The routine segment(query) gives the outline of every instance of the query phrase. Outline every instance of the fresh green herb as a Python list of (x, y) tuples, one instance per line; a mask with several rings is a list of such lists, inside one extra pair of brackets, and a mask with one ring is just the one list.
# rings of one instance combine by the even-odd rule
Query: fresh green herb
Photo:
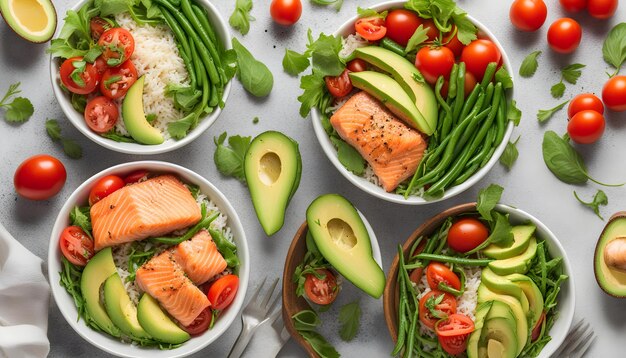
[(87, 86), (82, 76), (86, 69), (86, 61), (82, 60), (77, 60), (72, 62), (72, 67), (73, 65), (74, 69), (70, 74), (70, 77), (75, 84), (79, 87), (83, 87)]
[(77, 111), (81, 113), (84, 113), (86, 106), (87, 102), (87, 98), (85, 95), (81, 95), (73, 93), (71, 93), (71, 103), (73, 108)]
[(616, 75), (619, 71), (626, 58), (626, 23), (622, 22), (612, 28), (604, 41), (602, 49), (604, 61), (613, 66), (616, 70), (611, 76)]
[(487, 187), (481, 190), (480, 190), (476, 206), (478, 211), (483, 219), (490, 222), (493, 220), (492, 212), (496, 205), (499, 201), (504, 189), (500, 186), (496, 184), (492, 184)]
[(519, 155), (518, 150), (516, 146), (521, 136), (518, 137), (514, 142), (510, 141), (507, 144), (504, 151), (499, 160), (501, 164), (505, 166), (509, 171), (517, 159)]
[(224, 232), (209, 227), (209, 232), (215, 243), (218, 249), (224, 258), (227, 264), (227, 266), (234, 269), (238, 267), (240, 263), (238, 256), (236, 255), (237, 251), (236, 245), (225, 237)]
[(60, 142), (62, 144), (64, 151), (70, 158), (75, 159), (80, 159), (82, 156), (82, 148), (74, 140), (66, 138), (61, 135), (61, 129), (59, 125), (57, 120), (53, 119), (47, 119), (45, 123), (46, 132), (51, 139), (56, 142)]
[(201, 211), (202, 219), (197, 223), (186, 231), (183, 235), (179, 236), (165, 237), (154, 237), (150, 238), (151, 242), (164, 244), (171, 245), (176, 245), (180, 243), (188, 240), (192, 238), (198, 232), (203, 229), (209, 229), (211, 224), (215, 219), (219, 217), (219, 212), (215, 211), (207, 211), (205, 203), (202, 203)]
[(308, 68), (310, 64), (309, 57), (306, 53), (302, 54), (296, 52), (288, 49), (286, 49), (285, 54), (283, 58), (282, 64), (285, 71), (286, 72), (291, 75), (297, 75), (304, 71)]
[(519, 72), (520, 76), (525, 77), (532, 77), (535, 73), (538, 67), (538, 63), (537, 59), (539, 55), (541, 55), (542, 51), (534, 51), (525, 57), (520, 67)]
[(128, 256), (128, 264), (127, 269), (130, 275), (126, 278), (126, 282), (131, 282), (135, 281), (136, 271), (140, 267), (151, 258), (155, 255), (157, 249), (153, 244), (150, 249), (146, 249), (146, 242), (134, 242), (131, 247), (131, 251)]
[(437, 309), (436, 306), (440, 304), (443, 300), (445, 296), (446, 295), (442, 294), (436, 297), (434, 295), (429, 297), (426, 301), (425, 303), (425, 307), (430, 311), (431, 315), (432, 316), (439, 319), (443, 319), (447, 318), (447, 317), (446, 313)]
[(321, 324), (321, 320), (315, 311), (311, 310), (302, 310), (293, 315), (292, 318), (296, 330), (301, 331), (313, 331)]
[(493, 220), (489, 222), (490, 226), (490, 235), (485, 241), (475, 248), (463, 254), (470, 255), (480, 251), (481, 250), (492, 244), (501, 247), (510, 247), (514, 242), (512, 231), (512, 227), (509, 221), (509, 215), (500, 213), (500, 212), (493, 210), (491, 213)]
[(566, 88), (565, 85), (561, 80), (560, 82), (552, 86), (550, 91), (552, 96), (557, 99), (562, 97)]
[(323, 114), (332, 100), (331, 96), (327, 90), (323, 76), (313, 73), (313, 74), (302, 76), (300, 82), (300, 88), (304, 90), (302, 94), (297, 98), (301, 103), (299, 112), (302, 117), (307, 117), (312, 107), (318, 107)]
[(104, 81), (105, 88), (110, 89), (110, 86), (115, 83), (121, 80), (123, 76), (119, 75), (114, 75), (116, 76), (111, 76), (111, 77)]
[(249, 31), (250, 27), (250, 21), (254, 21), (256, 19), (249, 14), (253, 6), (252, 0), (236, 0), (235, 9), (229, 19), (229, 24), (234, 28), (238, 30), (242, 35), (246, 35)]
[(228, 134), (225, 132), (218, 137), (213, 139), (217, 147), (214, 156), (214, 161), (217, 168), (223, 175), (234, 177), (244, 183), (246, 182), (243, 165), (244, 163), (244, 158), (251, 141), (251, 137), (244, 137), (237, 135), (228, 137), (228, 146), (224, 145)]
[(379, 17), (385, 20), (388, 14), (388, 11), (378, 12), (376, 10), (369, 8), (365, 8), (357, 7), (357, 13), (359, 17), (359, 18), (374, 17), (374, 16)]
[(565, 89), (565, 85), (563, 81), (568, 82), (572, 84), (576, 84), (578, 79), (582, 73), (582, 69), (587, 66), (577, 63), (568, 65), (561, 70), (561, 78), (559, 82), (551, 87), (551, 93), (554, 98), (560, 98), (563, 96)]
[(232, 39), (233, 48), (237, 55), (237, 77), (248, 92), (257, 97), (263, 97), (269, 95), (273, 86), (273, 76), (272, 74), (265, 64), (255, 59), (249, 51), (235, 38)]
[(537, 118), (540, 123), (542, 123), (550, 119), (554, 114), (560, 110), (568, 103), (569, 103), (569, 100), (567, 100), (550, 109), (544, 110), (539, 110), (537, 114)]
[(0, 102), (0, 108), (4, 108), (6, 110), (4, 118), (7, 122), (20, 123), (27, 121), (32, 115), (34, 111), (34, 108), (30, 100), (24, 97), (16, 97), (10, 102), (8, 102), (11, 97), (18, 94), (22, 91), (19, 90), (20, 82), (18, 82), (10, 85), (6, 93)]
[(152, 123), (157, 119), (157, 115), (154, 113), (150, 113), (145, 116), (147, 122)]
[[(90, 322), (93, 322), (86, 309), (85, 301), (80, 286), (82, 272), (82, 268), (71, 263), (64, 257), (62, 257), (62, 270), (60, 273), (60, 279), (59, 284), (66, 289), (72, 298), (77, 309), (78, 315), (77, 319), (83, 318), (86, 323), (91, 326)], [(95, 326), (95, 328), (99, 330), (99, 327)]]
[(421, 44), (425, 41), (428, 40), (428, 29), (424, 28), (423, 24), (420, 24), (413, 34), (410, 38), (405, 49), (406, 54), (407, 53), (411, 52), (416, 49)]
[(91, 232), (92, 228), (90, 216), (90, 207), (88, 206), (83, 207), (75, 206), (70, 213), (70, 219), (71, 225), (78, 226), (90, 237), (92, 237)]
[(340, 337), (345, 341), (351, 341), (356, 335), (358, 331), (360, 322), (361, 312), (359, 302), (358, 300), (347, 304), (341, 307), (339, 313), (339, 321), (341, 325), (340, 330)]
[(310, 274), (314, 275), (319, 279), (324, 279), (325, 275), (317, 272), (317, 270), (330, 268), (331, 266), (321, 254), (318, 250), (309, 230), (306, 237), (307, 251), (301, 264), (297, 266), (292, 277), (292, 281), (297, 284), (296, 293), (297, 297), (303, 297), (305, 294), (304, 284), (306, 280), (306, 276)]
[(100, 135), (105, 138), (107, 138), (113, 140), (117, 142), (128, 143), (136, 143), (136, 141), (131, 137), (121, 135), (117, 133), (113, 130), (111, 130), (111, 131)]
[(169, 123), (167, 129), (170, 136), (176, 139), (181, 139), (185, 137), (189, 131), (191, 129), (197, 125), (198, 120), (198, 116), (195, 112), (191, 112), (186, 116), (178, 120)]
[(90, 49), (86, 53), (83, 58), (86, 62), (90, 63), (94, 63), (98, 57), (103, 53), (102, 48), (99, 46), (95, 46)]
[(421, 18), (428, 19), (433, 19), (436, 26), (442, 33), (451, 32), (453, 23), (457, 28), (457, 36), (460, 42), (466, 45), (477, 38), (476, 35), (477, 30), (474, 24), (467, 18), (467, 14), (457, 6), (453, 0), (410, 0), (405, 3), (405, 8), (412, 10), (417, 12)]
[(521, 120), (522, 114), (521, 110), (517, 107), (516, 102), (515, 100), (510, 100), (507, 106), (507, 119), (511, 121), (516, 125), (514, 126), (518, 126)]
[(362, 175), (365, 170), (365, 161), (356, 149), (348, 144), (340, 138), (335, 136), (330, 137), (332, 143), (337, 147), (338, 154), (337, 154), (339, 162), (342, 164), (350, 171), (357, 175)]
[(187, 86), (183, 86), (171, 84), (168, 84), (165, 89), (165, 95), (172, 98), (174, 102), (174, 106), (178, 109), (189, 112), (194, 109), (197, 104), (201, 102), (202, 92), (195, 87)]
[(332, 345), (321, 335), (315, 331), (299, 331), (300, 335), (308, 342), (318, 355), (322, 358), (337, 358), (341, 356)]
[(254, 123), (252, 124), (255, 124), (259, 123), (259, 117), (254, 117), (252, 122)]
[(45, 123), (46, 131), (49, 137), (54, 141), (59, 141), (61, 138), (61, 129), (57, 121), (53, 119), (47, 119)]
[(500, 67), (495, 74), (495, 78), (496, 82), (498, 82), (502, 83), (502, 88), (505, 90), (512, 88), (513, 88), (513, 81), (510, 75), (507, 70), (503, 67)]
[(327, 6), (332, 6), (338, 11), (340, 10), (343, 3), (343, 0), (311, 0), (311, 2), (318, 5)]
[(576, 199), (582, 204), (592, 209), (598, 217), (602, 220), (604, 220), (602, 216), (600, 215), (599, 210), (599, 206), (602, 205), (606, 206), (608, 203), (608, 198), (605, 193), (601, 190), (597, 190), (597, 191), (593, 198), (591, 202), (586, 202), (581, 199), (575, 191), (573, 192)]

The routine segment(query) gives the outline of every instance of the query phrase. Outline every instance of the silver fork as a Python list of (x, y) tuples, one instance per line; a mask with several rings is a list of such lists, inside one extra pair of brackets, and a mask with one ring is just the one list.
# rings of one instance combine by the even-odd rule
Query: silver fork
[(271, 319), (270, 313), (276, 306), (281, 295), (279, 293), (270, 304), (270, 300), (278, 284), (279, 280), (278, 278), (275, 280), (262, 300), (258, 297), (261, 290), (265, 285), (266, 277), (256, 291), (244, 309), (242, 315), (242, 321), (243, 325), (242, 330), (239, 336), (229, 354), (228, 358), (237, 358), (241, 356), (248, 344), (252, 336), (258, 327)]
[(579, 358), (583, 357), (596, 337), (596, 336), (590, 324), (583, 319), (581, 319), (575, 326), (575, 327), (569, 334), (561, 346), (552, 356), (555, 358)]

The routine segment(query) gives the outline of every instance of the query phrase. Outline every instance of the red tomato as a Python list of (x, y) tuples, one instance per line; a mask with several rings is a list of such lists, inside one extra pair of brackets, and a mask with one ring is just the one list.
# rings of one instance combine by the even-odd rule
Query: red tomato
[(270, 13), (273, 20), (277, 23), (281, 25), (289, 26), (295, 24), (299, 19), (301, 15), (302, 11), (302, 5), (300, 0), (272, 0), (270, 7)]
[(575, 12), (581, 11), (587, 7), (587, 0), (559, 0), (559, 1), (561, 5), (566, 11)]
[(239, 279), (237, 275), (229, 274), (220, 278), (210, 286), (207, 296), (211, 304), (212, 309), (217, 310), (222, 310), (226, 308), (231, 304), (235, 297), (238, 289)]
[(608, 19), (614, 15), (618, 6), (618, 0), (588, 0), (587, 10), (590, 15), (595, 18), (600, 19)]
[(488, 64), (492, 62), (499, 63), (501, 59), (501, 55), (496, 45), (492, 41), (485, 39), (479, 39), (472, 42), (462, 50), (461, 61), (465, 62), (467, 71), (471, 72), (475, 77), (479, 82), (483, 77)]
[(119, 117), (119, 112), (117, 107), (111, 99), (103, 96), (99, 96), (94, 98), (87, 103), (84, 114), (85, 120), (90, 129), (97, 133), (106, 133), (114, 127)]
[(510, 8), (509, 16), (512, 23), (516, 28), (522, 31), (532, 32), (538, 30), (545, 22), (547, 15), (547, 8), (543, 0), (514, 0)]
[(424, 29), (428, 29), (426, 35), (428, 38), (427, 42), (428, 41), (432, 41), (436, 39), (439, 35), (439, 31), (432, 19), (426, 19), (425, 21), (424, 19), (422, 24)]
[(562, 53), (570, 53), (577, 49), (580, 43), (582, 36), (582, 30), (578, 22), (570, 18), (561, 18), (552, 23), (548, 30), (547, 39), (550, 46), (555, 52)]
[(355, 26), (356, 32), (364, 38), (369, 41), (376, 41), (382, 39), (386, 35), (387, 29), (385, 26), (385, 20), (377, 16), (361, 18), (356, 21)]
[(426, 81), (431, 84), (434, 84), (437, 80), (439, 76), (443, 76), (444, 78), (448, 79), (455, 61), (453, 52), (449, 49), (445, 47), (436, 47), (424, 46), (416, 54), (415, 64), (416, 68), (420, 71)]
[(138, 78), (136, 68), (130, 60), (128, 60), (118, 67), (108, 68), (104, 73), (100, 85), (100, 91), (105, 96), (112, 99), (118, 99), (124, 96), (130, 87), (135, 83)]
[(97, 58), (93, 64), (96, 69), (97, 72), (100, 76), (100, 78), (109, 67), (106, 63), (106, 62), (101, 56)]
[(615, 76), (609, 79), (605, 84), (602, 91), (602, 99), (607, 108), (611, 109), (610, 110), (619, 112), (626, 111), (626, 76), (620, 75), (622, 76)]
[(598, 97), (593, 94), (589, 93), (584, 93), (578, 95), (571, 100), (568, 107), (568, 118), (572, 118), (575, 114), (583, 110), (593, 110), (601, 114), (605, 113), (604, 112), (604, 107), (602, 101)]
[(87, 94), (93, 92), (97, 86), (100, 78), (96, 69), (92, 64), (83, 61), (83, 57), (74, 57), (68, 59), (63, 62), (60, 68), (60, 76), (62, 84), (71, 92), (78, 94)]
[(574, 115), (568, 122), (567, 130), (571, 139), (577, 143), (582, 144), (590, 144), (596, 142), (603, 134), (605, 127), (605, 121), (603, 115), (593, 110), (583, 110)]
[(452, 288), (459, 290), (461, 289), (461, 284), (460, 280), (457, 275), (453, 272), (446, 266), (440, 263), (436, 262), (431, 262), (426, 268), (426, 275), (428, 283), (431, 289), (434, 290), (440, 289), (438, 288), (439, 283), (443, 283)]
[(130, 58), (134, 50), (135, 46), (134, 39), (130, 32), (122, 28), (116, 27), (118, 28), (112, 28), (104, 32), (98, 41), (99, 46), (103, 47), (102, 57), (110, 67), (115, 67), (120, 65)]
[(457, 355), (465, 351), (469, 334), (473, 332), (475, 327), (473, 321), (465, 315), (461, 314), (452, 314), (447, 319), (437, 322), (435, 329), (440, 343), (446, 352), (452, 355)]
[(65, 228), (61, 235), (59, 243), (62, 253), (68, 261), (77, 266), (85, 266), (90, 259), (94, 256), (94, 241), (78, 226), (70, 226)]
[(33, 200), (45, 200), (55, 195), (61, 190), (65, 183), (67, 175), (64, 165), (57, 159), (48, 155), (36, 155), (27, 159), (19, 165), (14, 175), (14, 186), (18, 194), (25, 198)]
[(419, 317), (422, 324), (431, 329), (434, 329), (436, 322), (441, 318), (434, 317), (431, 312), (427, 307), (426, 303), (430, 300), (436, 300), (442, 295), (444, 295), (443, 300), (439, 304), (435, 305), (435, 310), (441, 311), (443, 315), (450, 315), (456, 313), (457, 303), (455, 298), (451, 294), (442, 292), (437, 290), (433, 290), (424, 295), (420, 300), (419, 305)]
[(310, 301), (320, 305), (327, 305), (333, 302), (336, 298), (339, 290), (338, 289), (335, 275), (330, 271), (326, 269), (317, 269), (316, 272), (325, 277), (319, 278), (313, 274), (307, 274), (304, 286), (306, 295)]
[(93, 205), (107, 196), (125, 186), (124, 180), (118, 176), (114, 175), (108, 175), (99, 180), (93, 187), (90, 192), (89, 199), (89, 204)]
[(345, 96), (351, 92), (353, 88), (353, 86), (349, 77), (349, 72), (346, 68), (341, 75), (333, 77), (334, 76), (326, 76), (325, 78), (326, 86), (331, 95), (337, 98)]
[(412, 270), (410, 276), (409, 274), (409, 278), (413, 283), (418, 284), (420, 283), (422, 276), (423, 272), (423, 268), (420, 267)]
[(474, 218), (463, 218), (453, 223), (448, 232), (447, 242), (449, 247), (458, 252), (462, 252), (462, 253), (470, 251), (484, 242), (489, 237), (489, 230), (482, 222)]
[(361, 59), (355, 59), (350, 61), (349, 61), (347, 65), (347, 69), (352, 72), (361, 72), (367, 70), (367, 62)]
[(137, 170), (133, 172), (132, 172), (124, 177), (123, 179), (126, 184), (130, 184), (138, 182), (140, 180), (148, 175), (148, 171), (146, 170)]
[(92, 38), (96, 41), (98, 41), (103, 33), (111, 28), (112, 28), (112, 26), (109, 22), (104, 19), (100, 17), (92, 17), (90, 21), (90, 29)]
[(446, 34), (442, 41), (445, 47), (449, 49), (454, 53), (455, 57), (460, 57), (465, 46), (458, 38), (458, 34), (456, 30), (456, 26), (453, 26), (452, 30)]
[(465, 76), (464, 87), (464, 91), (465, 97), (467, 97), (475, 87), (477, 83), (477, 81), (474, 75), (470, 72), (466, 72)]
[(387, 37), (404, 47), (408, 44), (408, 41), (422, 22), (415, 12), (404, 9), (396, 9), (388, 13), (385, 21), (385, 25), (387, 28)]
[(211, 308), (207, 308), (202, 311), (189, 326), (182, 326), (180, 327), (192, 336), (196, 336), (201, 334), (208, 330), (210, 326), (212, 319), (212, 313)]
[(532, 342), (536, 341), (539, 337), (540, 336), (543, 322), (545, 319), (545, 311), (543, 311), (538, 321), (535, 325), (536, 326), (532, 329), (531, 336), (531, 342)]

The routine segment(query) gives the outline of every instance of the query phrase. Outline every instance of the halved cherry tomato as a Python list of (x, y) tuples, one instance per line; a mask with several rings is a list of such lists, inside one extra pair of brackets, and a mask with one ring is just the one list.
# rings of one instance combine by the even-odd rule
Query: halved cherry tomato
[(270, 5), (270, 13), (273, 20), (277, 23), (281, 25), (289, 26), (295, 24), (299, 19), (301, 15), (302, 11), (302, 5), (300, 0), (273, 0)]
[(475, 77), (478, 82), (482, 80), (487, 67), (491, 62), (500, 63), (501, 55), (496, 45), (492, 41), (485, 39), (478, 39), (473, 41), (463, 49), (461, 56), (461, 61), (465, 62), (467, 71), (471, 72)]
[(578, 22), (570, 18), (562, 18), (553, 22), (548, 29), (547, 36), (548, 43), (555, 52), (562, 53), (570, 53), (577, 49), (580, 43), (582, 36), (582, 29)]
[(378, 16), (371, 17), (361, 18), (356, 21), (355, 26), (357, 33), (367, 40), (370, 41), (377, 41), (381, 39), (386, 35), (387, 29), (385, 25), (385, 20)]
[(112, 129), (117, 122), (119, 115), (118, 108), (112, 100), (104, 96), (100, 96), (94, 98), (87, 103), (84, 114), (85, 121), (90, 128), (97, 133), (105, 133)]
[(333, 302), (336, 298), (339, 290), (337, 284), (335, 275), (330, 271), (326, 269), (317, 269), (316, 271), (318, 274), (323, 276), (323, 278), (319, 278), (313, 274), (307, 274), (306, 277), (304, 286), (306, 295), (310, 301), (320, 305), (327, 305)]
[(561, 5), (566, 11), (575, 12), (581, 11), (587, 7), (587, 0), (559, 0), (559, 1)]
[(434, 309), (441, 312), (442, 316), (448, 316), (456, 313), (457, 305), (456, 299), (451, 294), (436, 290), (432, 290), (426, 294), (420, 299), (419, 306), (419, 317), (422, 324), (431, 329), (434, 329), (436, 322), (441, 319), (433, 316), (431, 311), (427, 307), (427, 302), (430, 300), (436, 300), (443, 295), (442, 301), (438, 304), (436, 304)]
[(412, 270), (410, 276), (409, 274), (409, 278), (413, 283), (418, 284), (420, 283), (422, 276), (423, 272), (423, 268), (419, 267)]
[(210, 326), (212, 319), (212, 313), (211, 308), (207, 308), (202, 311), (190, 325), (186, 326), (181, 326), (181, 328), (192, 336), (196, 336), (201, 334), (208, 330)]
[(334, 76), (326, 76), (325, 79), (326, 86), (328, 90), (332, 96), (338, 98), (343, 97), (349, 94), (352, 90), (353, 86), (349, 77), (349, 72), (346, 68), (341, 75), (333, 77)]
[(593, 94), (589, 93), (582, 93), (573, 98), (570, 102), (568, 108), (568, 118), (572, 118), (575, 114), (583, 110), (593, 110), (601, 114), (604, 114), (604, 106), (602, 102), (598, 97)]
[(532, 330), (531, 335), (531, 342), (532, 342), (536, 341), (539, 337), (540, 336), (543, 322), (545, 319), (545, 311), (542, 311), (542, 314), (541, 314), (539, 319)]
[(117, 27), (119, 28), (113, 28), (108, 30), (103, 33), (98, 41), (98, 45), (103, 48), (103, 53), (101, 55), (109, 67), (116, 67), (122, 64), (129, 59), (134, 51), (135, 45), (134, 39), (130, 32), (125, 29)]
[(229, 274), (220, 278), (210, 286), (207, 296), (211, 304), (212, 309), (217, 310), (222, 310), (228, 307), (234, 299), (238, 290), (239, 279), (237, 275)]
[(367, 62), (361, 59), (355, 59), (350, 61), (349, 61), (347, 65), (347, 69), (352, 72), (361, 72), (367, 70)]
[(463, 218), (453, 223), (448, 232), (447, 242), (449, 247), (458, 252), (465, 253), (477, 247), (487, 239), (489, 235), (489, 230), (482, 222), (474, 218)]
[(605, 120), (603, 115), (593, 110), (583, 110), (574, 115), (568, 122), (567, 131), (570, 137), (574, 142), (582, 144), (590, 144), (596, 142), (602, 135), (605, 129)]
[(73, 264), (79, 266), (85, 266), (94, 254), (94, 242), (79, 226), (69, 226), (63, 230), (59, 243), (61, 251), (67, 260)]
[(509, 16), (512, 23), (516, 28), (522, 31), (532, 32), (538, 30), (545, 22), (547, 15), (547, 7), (543, 0), (514, 0), (510, 8)]
[(452, 51), (445, 47), (438, 47), (424, 46), (416, 54), (415, 64), (416, 68), (420, 71), (426, 81), (431, 84), (434, 84), (437, 80), (439, 76), (443, 76), (444, 78), (448, 79), (453, 66), (455, 62), (455, 57)]
[(92, 38), (96, 41), (98, 41), (103, 33), (113, 27), (111, 23), (110, 23), (104, 19), (96, 16), (97, 17), (92, 17), (90, 21), (90, 29)]
[(83, 57), (74, 57), (68, 59), (63, 62), (60, 68), (60, 76), (62, 84), (71, 92), (78, 94), (87, 94), (93, 92), (96, 88), (100, 79), (100, 77), (94, 65), (90, 64), (83, 60)]
[(618, 6), (618, 0), (588, 0), (587, 9), (588, 13), (593, 17), (599, 19), (608, 19), (614, 15)]
[(97, 72), (101, 77), (108, 68), (109, 70), (109, 66), (105, 63), (107, 62), (101, 57), (103, 56), (99, 56), (95, 61), (93, 64), (96, 69)]
[(123, 178), (123, 179), (126, 184), (130, 184), (138, 182), (140, 180), (148, 175), (148, 171), (140, 169), (133, 172), (132, 172)]
[(610, 110), (619, 112), (626, 111), (626, 76), (622, 75), (614, 76), (607, 81), (603, 87), (602, 94), (602, 99), (607, 108), (611, 109)]
[(14, 174), (14, 186), (18, 194), (23, 197), (32, 200), (45, 200), (57, 194), (65, 184), (67, 176), (66, 170), (62, 162), (54, 157), (42, 154), (33, 156), (27, 159), (19, 165)]
[(386, 36), (404, 47), (408, 44), (408, 41), (422, 22), (422, 21), (415, 12), (404, 9), (397, 9), (389, 12), (386, 18), (385, 23), (387, 30)]
[(114, 175), (108, 175), (99, 180), (93, 187), (90, 192), (89, 199), (89, 204), (93, 205), (107, 196), (120, 189), (125, 186), (124, 180), (118, 176)]
[(439, 283), (443, 283), (449, 287), (460, 290), (461, 286), (460, 280), (457, 275), (453, 272), (446, 266), (440, 263), (436, 262), (431, 262), (426, 268), (426, 275), (428, 283), (431, 289), (435, 290), (439, 289)]
[(128, 90), (137, 80), (137, 71), (132, 62), (128, 60), (118, 67), (108, 68), (104, 73), (100, 85), (100, 91), (105, 96), (112, 99), (118, 99), (124, 96)]
[(469, 334), (473, 332), (475, 327), (473, 321), (468, 316), (461, 314), (453, 314), (448, 316), (448, 318), (437, 322), (435, 326), (435, 332), (437, 333), (438, 339), (444, 350), (451, 355), (457, 355), (465, 351)]
[(446, 34), (443, 38), (442, 42), (444, 46), (451, 50), (456, 57), (460, 57), (465, 46), (458, 38), (458, 32), (456, 26), (453, 26), (451, 31)]

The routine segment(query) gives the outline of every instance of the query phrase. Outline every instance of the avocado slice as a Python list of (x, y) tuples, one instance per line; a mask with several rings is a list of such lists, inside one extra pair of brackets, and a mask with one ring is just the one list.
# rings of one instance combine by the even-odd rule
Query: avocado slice
[(176, 344), (182, 343), (190, 339), (190, 335), (179, 327), (163, 311), (160, 307), (157, 301), (148, 294), (144, 293), (139, 302), (137, 309), (137, 318), (142, 328), (155, 339), (163, 343)]
[[(615, 297), (626, 297), (626, 270), (610, 261), (615, 252), (620, 252), (612, 246), (621, 244), (620, 241), (626, 240), (626, 212), (618, 212), (610, 218), (599, 238), (596, 247), (594, 257), (594, 268), (596, 280), (601, 289), (606, 293)], [(606, 259), (607, 254), (609, 257), (609, 265)], [(609, 250), (606, 249), (609, 245)]]
[(481, 277), (481, 282), (485, 285), (492, 291), (499, 294), (509, 295), (517, 299), (520, 303), (524, 312), (529, 312), (529, 302), (521, 287), (517, 284), (512, 282), (506, 277), (495, 274), (495, 273), (487, 267), (482, 270)]
[(290, 201), (299, 185), (301, 174), (301, 158), (297, 142), (279, 132), (273, 131), (267, 131), (257, 136), (251, 143), (245, 155), (244, 164), (245, 176), (257, 217), (266, 234), (272, 235), (281, 229), (284, 223), (285, 212)]
[(532, 279), (527, 276), (519, 274), (513, 274), (505, 277), (520, 287), (529, 303), (530, 323), (530, 327), (534, 327), (540, 318), (544, 308), (544, 299), (539, 289)]
[(505, 303), (495, 300), (485, 320), (481, 333), (481, 339), (479, 347), (479, 356), (485, 356), (483, 352), (487, 352), (486, 356), (492, 358), (512, 358), (516, 357), (518, 351), (517, 330), (517, 326), (515, 321), (515, 317), (510, 307)]
[(361, 72), (351, 72), (349, 75), (353, 86), (365, 91), (379, 100), (392, 112), (410, 126), (429, 136), (433, 133), (436, 127), (432, 127), (424, 118), (417, 108), (414, 102), (399, 84), (392, 78), (382, 73), (371, 71), (363, 71)]
[(149, 124), (146, 118), (143, 106), (143, 91), (145, 75), (139, 78), (128, 90), (122, 104), (122, 114), (125, 126), (131, 137), (141, 144), (152, 145), (157, 145), (164, 142), (164, 138), (161, 132)]
[(146, 333), (139, 323), (137, 317), (137, 309), (131, 300), (117, 271), (107, 279), (104, 284), (104, 301), (107, 313), (113, 323), (124, 333), (129, 336), (139, 338), (150, 338), (150, 335)]
[(536, 230), (536, 226), (531, 224), (526, 225), (520, 225), (512, 227), (512, 232), (514, 241), (512, 245), (508, 247), (502, 247), (492, 244), (483, 250), (483, 252), (487, 257), (497, 259), (507, 259), (521, 254), (527, 249), (531, 238)]
[(506, 295), (498, 294), (488, 289), (485, 285), (481, 283), (478, 289), (478, 304), (489, 301), (499, 301), (507, 305), (512, 311), (516, 325), (517, 345), (517, 350), (516, 355), (519, 355), (523, 349), (527, 341), (529, 333), (529, 328), (527, 314), (522, 308), (520, 302), (512, 296)]
[(491, 308), (494, 301), (488, 301), (482, 303), (477, 306), (475, 315), (474, 326), (475, 324), (474, 330), (470, 335), (468, 341), (466, 352), (468, 358), (479, 358), (479, 343), (483, 326), (487, 315)]
[(87, 312), (95, 324), (104, 331), (115, 337), (120, 337), (121, 333), (120, 329), (113, 323), (107, 313), (103, 304), (100, 299), (100, 290), (102, 285), (109, 277), (117, 272), (113, 259), (111, 248), (105, 248), (92, 257), (88, 262), (83, 271), (80, 285), (82, 294), (85, 300), (85, 305)]
[(536, 238), (532, 237), (526, 250), (522, 254), (507, 259), (491, 261), (488, 266), (495, 273), (503, 276), (515, 273), (525, 274), (528, 271), (530, 263), (535, 255), (537, 248)]
[(403, 57), (391, 51), (379, 46), (369, 46), (360, 48), (354, 51), (355, 57), (363, 60), (390, 74), (406, 92), (413, 101), (429, 128), (434, 130), (437, 126), (438, 114), (438, 107), (434, 92), (428, 84), (417, 79), (422, 77), (415, 65)]
[(57, 17), (54, 6), (50, 0), (0, 0), (0, 14), (2, 15), (9, 27), (21, 37), (28, 41), (35, 43), (41, 43), (49, 41), (52, 37), (55, 31), (57, 24)]
[(325, 194), (314, 200), (307, 209), (306, 216), (309, 229), (317, 247), (324, 258), (342, 275), (363, 291), (375, 298), (379, 298), (383, 292), (385, 284), (385, 276), (383, 271), (373, 258), (370, 237), (362, 220), (354, 206), (345, 198), (337, 194)]

